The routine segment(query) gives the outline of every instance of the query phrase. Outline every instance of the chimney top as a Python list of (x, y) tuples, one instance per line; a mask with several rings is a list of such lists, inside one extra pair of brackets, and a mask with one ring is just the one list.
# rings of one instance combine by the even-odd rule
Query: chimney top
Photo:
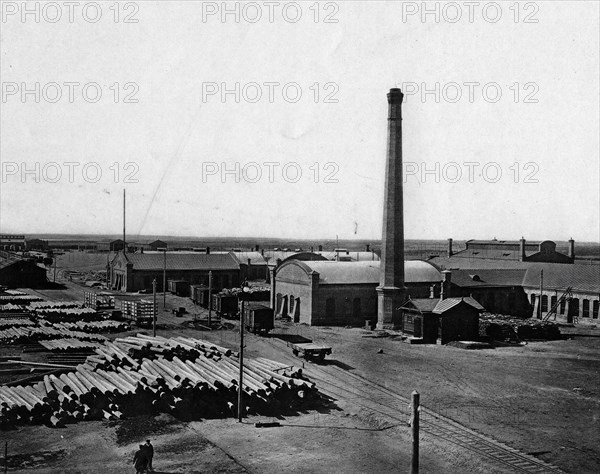
[(404, 94), (402, 92), (399, 88), (393, 88), (389, 90), (391, 91), (387, 94), (389, 104), (400, 104), (402, 103)]

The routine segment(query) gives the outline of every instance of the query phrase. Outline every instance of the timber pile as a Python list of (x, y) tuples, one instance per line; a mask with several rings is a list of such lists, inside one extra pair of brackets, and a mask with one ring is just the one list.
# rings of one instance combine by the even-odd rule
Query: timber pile
[(41, 301), (39, 302), (35, 302), (29, 305), (27, 309), (32, 312), (37, 310), (46, 309), (57, 309), (80, 308), (83, 306), (77, 302), (67, 301)]
[[(268, 301), (270, 298), (270, 287), (264, 286), (253, 286), (248, 288), (246, 292), (244, 292), (245, 298), (250, 301)], [(238, 296), (243, 290), (239, 288), (232, 288), (230, 289), (223, 289), (220, 293), (226, 296)]]
[(0, 304), (0, 313), (23, 313), (24, 310), (23, 305), (19, 305), (10, 303), (6, 304)]
[(513, 341), (534, 339), (551, 340), (562, 339), (558, 325), (554, 322), (544, 321), (536, 319), (526, 319), (505, 315), (485, 313), (480, 316), (480, 336), (486, 336), (496, 340), (509, 340)]
[(0, 330), (0, 342), (7, 344), (14, 344), (64, 338), (71, 338), (90, 341), (106, 340), (106, 338), (97, 334), (93, 334), (50, 326), (42, 325), (37, 326), (12, 327)]
[(4, 305), (6, 304), (25, 305), (31, 304), (33, 302), (37, 302), (42, 301), (42, 298), (35, 296), (23, 294), (15, 294), (17, 295), (9, 294), (0, 294), (0, 303)]
[(51, 351), (60, 351), (64, 352), (71, 351), (69, 352), (75, 351), (93, 349), (103, 344), (100, 342), (82, 341), (78, 339), (68, 338), (64, 339), (56, 339), (52, 340), (40, 341), (39, 342), (42, 346)]
[[(5, 427), (28, 423), (58, 426), (81, 420), (114, 419), (146, 413), (168, 412), (183, 420), (234, 416), (237, 409), (237, 384), (239, 367), (236, 355), (225, 349), (207, 342), (181, 337), (172, 339), (139, 335), (118, 340), (96, 348), (96, 355), (88, 357), (85, 364), (77, 366), (76, 370), (59, 375), (46, 375), (43, 381), (30, 386), (0, 387), (0, 425)], [(244, 365), (244, 402), (246, 413), (269, 415), (295, 410), (318, 394), (313, 383), (301, 378), (301, 370), (262, 358), (246, 361)]]
[(33, 326), (36, 324), (29, 319), (21, 318), (0, 318), (0, 329), (6, 329), (4, 328), (14, 327)]
[(129, 326), (127, 323), (108, 320), (101, 321), (88, 321), (66, 322), (55, 324), (55, 327), (73, 330), (79, 330), (88, 333), (100, 333), (123, 332), (129, 330)]
[(96, 320), (102, 318), (97, 311), (90, 308), (43, 308), (32, 311), (36, 316), (47, 320), (53, 322), (84, 320)]

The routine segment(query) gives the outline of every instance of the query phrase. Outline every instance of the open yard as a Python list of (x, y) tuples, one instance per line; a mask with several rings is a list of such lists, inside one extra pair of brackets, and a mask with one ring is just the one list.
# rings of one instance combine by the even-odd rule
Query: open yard
[[(84, 422), (61, 429), (33, 426), (0, 433), (9, 446), (9, 472), (33, 470), (37, 472), (93, 472), (127, 472), (136, 445), (148, 436), (155, 441), (157, 472), (365, 472), (395, 472), (408, 470), (410, 463), (410, 433), (407, 402), (413, 389), (419, 390), (423, 406), (524, 453), (533, 454), (567, 472), (597, 472), (600, 465), (600, 356), (597, 330), (591, 329), (588, 337), (476, 351), (440, 346), (405, 344), (393, 335), (348, 328), (315, 328), (278, 322), (276, 329), (266, 338), (248, 334), (246, 340), (247, 357), (260, 356), (304, 366), (304, 372), (333, 399), (321, 408), (283, 419), (252, 417), (240, 424), (231, 419), (182, 423), (166, 415), (109, 422)], [(421, 472), (515, 472), (510, 468), (465, 445), (434, 425), (421, 433)], [(235, 349), (239, 339), (238, 330), (203, 331), (193, 328), (192, 313), (205, 314), (205, 310), (193, 306), (190, 300), (168, 295), (166, 312), (160, 306), (158, 335), (183, 335), (205, 339)], [(333, 352), (321, 366), (294, 357), (285, 341), (293, 334), (332, 346)], [(77, 299), (80, 293), (75, 283), (67, 283), (67, 290), (38, 290), (49, 299)], [(255, 428), (255, 421), (280, 421), (281, 427)], [(186, 305), (189, 313), (177, 319), (169, 310)]]

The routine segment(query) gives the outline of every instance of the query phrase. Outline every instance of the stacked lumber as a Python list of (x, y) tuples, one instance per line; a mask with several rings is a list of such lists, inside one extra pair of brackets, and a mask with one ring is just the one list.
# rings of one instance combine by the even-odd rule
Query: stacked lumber
[(56, 339), (52, 340), (40, 341), (39, 342), (42, 346), (51, 351), (72, 351), (89, 349), (93, 349), (101, 345), (103, 343), (96, 341), (97, 342), (87, 341), (82, 341), (78, 339), (70, 338), (63, 339)]
[(10, 303), (6, 304), (0, 304), (0, 313), (22, 313), (24, 310), (23, 305), (19, 305)]
[(35, 326), (35, 323), (28, 319), (22, 318), (0, 318), (0, 329), (11, 327)]
[(83, 306), (79, 303), (71, 301), (40, 301), (38, 302), (34, 302), (29, 305), (27, 309), (32, 312), (43, 309), (59, 309), (80, 308)]
[(37, 302), (42, 301), (41, 297), (24, 294), (0, 294), (0, 304), (6, 304), (27, 305), (33, 302)]
[[(50, 426), (58, 426), (81, 420), (114, 419), (146, 413), (166, 412), (184, 420), (233, 416), (237, 409), (237, 384), (239, 368), (237, 355), (228, 350), (205, 341), (180, 337), (171, 339), (141, 335), (123, 338), (95, 348), (96, 353), (73, 371), (57, 375), (46, 375), (42, 381), (30, 386), (0, 387), (0, 426), (11, 426), (26, 423), (46, 424)], [(272, 415), (298, 409), (318, 394), (313, 383), (302, 378), (300, 370), (266, 359), (249, 359), (244, 365), (244, 406), (246, 413)]]
[(7, 344), (14, 344), (37, 341), (65, 338), (70, 338), (91, 341), (102, 341), (107, 339), (99, 334), (93, 334), (45, 325), (39, 326), (34, 326), (12, 327), (0, 330), (0, 342)]
[(102, 333), (121, 332), (129, 330), (129, 324), (122, 322), (107, 320), (101, 321), (87, 321), (65, 322), (55, 324), (55, 327), (73, 330), (79, 330), (88, 333)]
[(525, 319), (506, 315), (487, 313), (480, 315), (480, 336), (486, 336), (495, 340), (513, 340), (511, 341), (538, 339), (549, 340), (561, 339), (560, 329), (557, 323), (535, 319)]

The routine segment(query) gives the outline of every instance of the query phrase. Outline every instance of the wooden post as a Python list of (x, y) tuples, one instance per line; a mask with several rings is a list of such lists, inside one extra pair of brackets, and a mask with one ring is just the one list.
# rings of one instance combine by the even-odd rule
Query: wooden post
[(54, 261), (54, 272), (53, 281), (55, 284), (56, 280), (56, 265), (57, 259), (55, 256)]
[(240, 320), (240, 338), (239, 361), (239, 374), (238, 397), (238, 422), (242, 422), (242, 418), (243, 408), (242, 409), (243, 399), (242, 391), (243, 383), (243, 366), (244, 334), (244, 305), (245, 301), (242, 297), (241, 303)]
[(156, 337), (156, 319), (157, 315), (156, 314), (156, 283), (157, 285), (156, 279), (157, 278), (153, 279), (153, 330), (153, 337)]
[(209, 276), (208, 303), (208, 327), (211, 327), (212, 306), (212, 271), (209, 271)]
[(163, 312), (166, 308), (166, 290), (167, 292), (166, 285), (166, 247), (162, 250), (164, 251), (163, 266)]
[(411, 470), (411, 474), (418, 474), (419, 470), (419, 411), (420, 396), (417, 391), (412, 391), (412, 424), (411, 422), (412, 429), (412, 447)]
[(543, 291), (543, 270), (541, 270), (540, 273), (540, 293), (539, 312), (538, 319), (542, 319), (543, 309), (542, 305)]
[(8, 443), (6, 440), (5, 444), (4, 457), (4, 473), (6, 474), (8, 471)]

